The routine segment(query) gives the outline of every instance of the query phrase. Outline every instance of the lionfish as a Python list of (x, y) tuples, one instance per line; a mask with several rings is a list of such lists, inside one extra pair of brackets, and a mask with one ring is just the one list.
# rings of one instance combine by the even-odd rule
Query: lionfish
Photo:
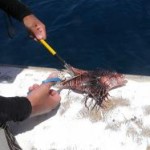
[(71, 66), (70, 65), (69, 70), (75, 75), (71, 78), (63, 81), (59, 85), (61, 89), (70, 89), (76, 92), (81, 93), (86, 93), (87, 95), (85, 101), (85, 106), (88, 107), (87, 104), (87, 99), (90, 98), (95, 101), (93, 108), (96, 106), (102, 106), (102, 102), (108, 99), (109, 93), (109, 91), (115, 88), (122, 86), (126, 84), (127, 80), (125, 80), (125, 76), (122, 74), (115, 72), (100, 70), (90, 71), (78, 69)]

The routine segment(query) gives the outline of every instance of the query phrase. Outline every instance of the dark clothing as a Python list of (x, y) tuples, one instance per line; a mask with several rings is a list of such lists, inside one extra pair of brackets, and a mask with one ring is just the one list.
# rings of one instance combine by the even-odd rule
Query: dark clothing
[[(21, 121), (27, 118), (31, 114), (32, 108), (30, 101), (25, 97), (4, 97), (0, 96), (0, 143), (1, 141), (0, 145), (3, 150), (22, 150), (20, 146), (18, 144), (15, 138), (11, 133), (7, 125), (7, 121)], [(31, 11), (22, 3), (17, 0), (0, 0), (0, 9), (4, 10), (6, 13), (10, 15), (16, 19), (20, 21), (23, 21), (23, 18), (31, 14)]]
[[(8, 121), (21, 121), (27, 118), (31, 113), (32, 109), (31, 104), (27, 98), (23, 97), (14, 97), (8, 98), (10, 97), (4, 97), (0, 96), (0, 125), (7, 122)], [(22, 3), (17, 0), (0, 0), (0, 8), (16, 19), (20, 21), (22, 21), (24, 17), (31, 14), (31, 11)]]
[(1, 9), (3, 10), (16, 19), (20, 21), (22, 21), (24, 17), (31, 14), (31, 12), (26, 5), (25, 5), (17, 0), (0, 0), (0, 9)]
[(0, 97), (0, 123), (4, 123), (8, 121), (21, 121), (27, 118), (31, 113), (32, 108), (30, 102), (27, 98), (23, 97), (10, 97), (8, 98), (4, 97)]
[(3, 150), (22, 150), (22, 149), (18, 144), (15, 138), (11, 132), (10, 133), (9, 127), (6, 122), (9, 121), (21, 121), (25, 119), (31, 114), (31, 110), (32, 110), (31, 104), (27, 98), (23, 97), (10, 97), (8, 98), (0, 96), (0, 140), (0, 145), (1, 145)]

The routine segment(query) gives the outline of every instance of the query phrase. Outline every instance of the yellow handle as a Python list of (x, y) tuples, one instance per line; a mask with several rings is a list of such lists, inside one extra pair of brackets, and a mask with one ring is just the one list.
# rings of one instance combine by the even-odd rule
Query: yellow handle
[(44, 40), (39, 40), (42, 45), (48, 50), (49, 50), (49, 51), (52, 55), (56, 55), (56, 51)]

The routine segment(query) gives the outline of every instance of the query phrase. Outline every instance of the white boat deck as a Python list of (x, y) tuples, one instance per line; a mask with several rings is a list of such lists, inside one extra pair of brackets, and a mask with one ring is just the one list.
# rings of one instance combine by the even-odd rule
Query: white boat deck
[[(107, 108), (102, 108), (97, 111), (96, 110), (90, 111), (85, 107), (84, 102), (84, 96), (76, 93), (72, 91), (68, 94), (68, 90), (62, 90), (60, 94), (62, 98), (60, 105), (57, 109), (47, 114), (28, 119), (22, 122), (16, 123), (11, 123), (11, 128), (16, 137), (17, 141), (24, 150), (94, 150), (109, 150), (113, 149), (118, 150), (150, 150), (150, 77), (146, 76), (134, 76), (126, 75), (128, 82), (126, 86), (115, 89), (110, 92), (110, 99), (109, 104)], [(27, 67), (9, 66), (5, 65), (0, 67), (0, 95), (7, 96), (26, 96), (28, 91), (28, 87), (35, 83), (41, 83), (45, 79), (46, 79), (51, 72), (55, 71), (55, 69), (34, 67)]]

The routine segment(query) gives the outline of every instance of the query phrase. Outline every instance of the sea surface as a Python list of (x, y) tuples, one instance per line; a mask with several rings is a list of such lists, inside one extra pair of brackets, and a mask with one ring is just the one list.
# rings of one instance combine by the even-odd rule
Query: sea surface
[[(28, 5), (33, 12), (39, 19), (45, 23), (47, 31), (47, 41), (65, 61), (75, 67), (79, 68), (92, 70), (97, 69), (105, 69), (114, 70), (122, 73), (135, 74), (150, 75), (150, 0), (44, 0), (40, 1), (34, 0), (23, 0), (24, 3)], [(6, 14), (2, 11), (0, 11), (0, 64), (5, 64), (29, 66), (35, 66), (55, 68), (63, 68), (59, 61), (55, 58), (39, 43), (29, 38), (26, 30), (22, 24), (14, 19), (13, 20), (13, 26), (9, 24)], [(10, 37), (8, 30), (11, 26), (14, 30), (13, 36)]]

